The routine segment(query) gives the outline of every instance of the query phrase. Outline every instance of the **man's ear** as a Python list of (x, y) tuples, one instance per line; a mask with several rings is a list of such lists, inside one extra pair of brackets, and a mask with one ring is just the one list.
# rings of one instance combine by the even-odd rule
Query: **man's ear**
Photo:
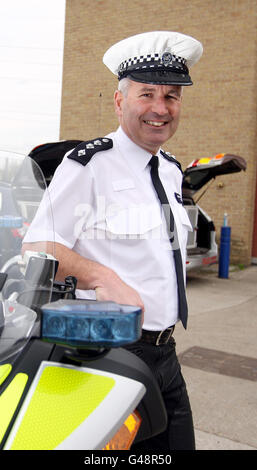
[(116, 90), (114, 94), (114, 101), (115, 111), (118, 117), (121, 117), (122, 115), (122, 110), (124, 97), (122, 93), (118, 90)]

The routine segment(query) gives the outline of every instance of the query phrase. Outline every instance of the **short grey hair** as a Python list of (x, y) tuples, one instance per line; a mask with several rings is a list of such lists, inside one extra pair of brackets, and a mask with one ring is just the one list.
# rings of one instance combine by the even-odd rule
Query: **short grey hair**
[(128, 90), (130, 85), (131, 80), (128, 78), (126, 77), (122, 79), (119, 82), (118, 87), (118, 89), (126, 98), (128, 94)]

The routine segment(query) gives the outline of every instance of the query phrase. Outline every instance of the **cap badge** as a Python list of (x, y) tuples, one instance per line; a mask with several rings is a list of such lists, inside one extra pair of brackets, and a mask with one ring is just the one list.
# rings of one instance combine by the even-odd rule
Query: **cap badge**
[(164, 52), (161, 58), (161, 62), (166, 66), (169, 65), (172, 60), (172, 56), (173, 57), (171, 53), (169, 52)]

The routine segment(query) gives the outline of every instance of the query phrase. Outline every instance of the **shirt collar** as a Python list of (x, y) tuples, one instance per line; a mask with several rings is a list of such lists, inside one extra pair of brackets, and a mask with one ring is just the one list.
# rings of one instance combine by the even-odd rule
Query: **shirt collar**
[[(133, 167), (134, 171), (143, 171), (147, 166), (152, 156), (152, 154), (136, 144), (131, 140), (123, 130), (121, 126), (120, 126), (115, 133), (115, 140), (120, 152), (125, 157), (128, 164)], [(160, 148), (156, 154), (156, 155), (160, 156)]]

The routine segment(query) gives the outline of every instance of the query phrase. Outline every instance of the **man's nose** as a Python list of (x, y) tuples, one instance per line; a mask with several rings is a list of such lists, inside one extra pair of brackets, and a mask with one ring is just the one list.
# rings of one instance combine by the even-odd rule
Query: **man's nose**
[(169, 114), (168, 113), (168, 109), (166, 100), (162, 97), (159, 97), (155, 99), (152, 104), (152, 112), (153, 112), (161, 116)]

